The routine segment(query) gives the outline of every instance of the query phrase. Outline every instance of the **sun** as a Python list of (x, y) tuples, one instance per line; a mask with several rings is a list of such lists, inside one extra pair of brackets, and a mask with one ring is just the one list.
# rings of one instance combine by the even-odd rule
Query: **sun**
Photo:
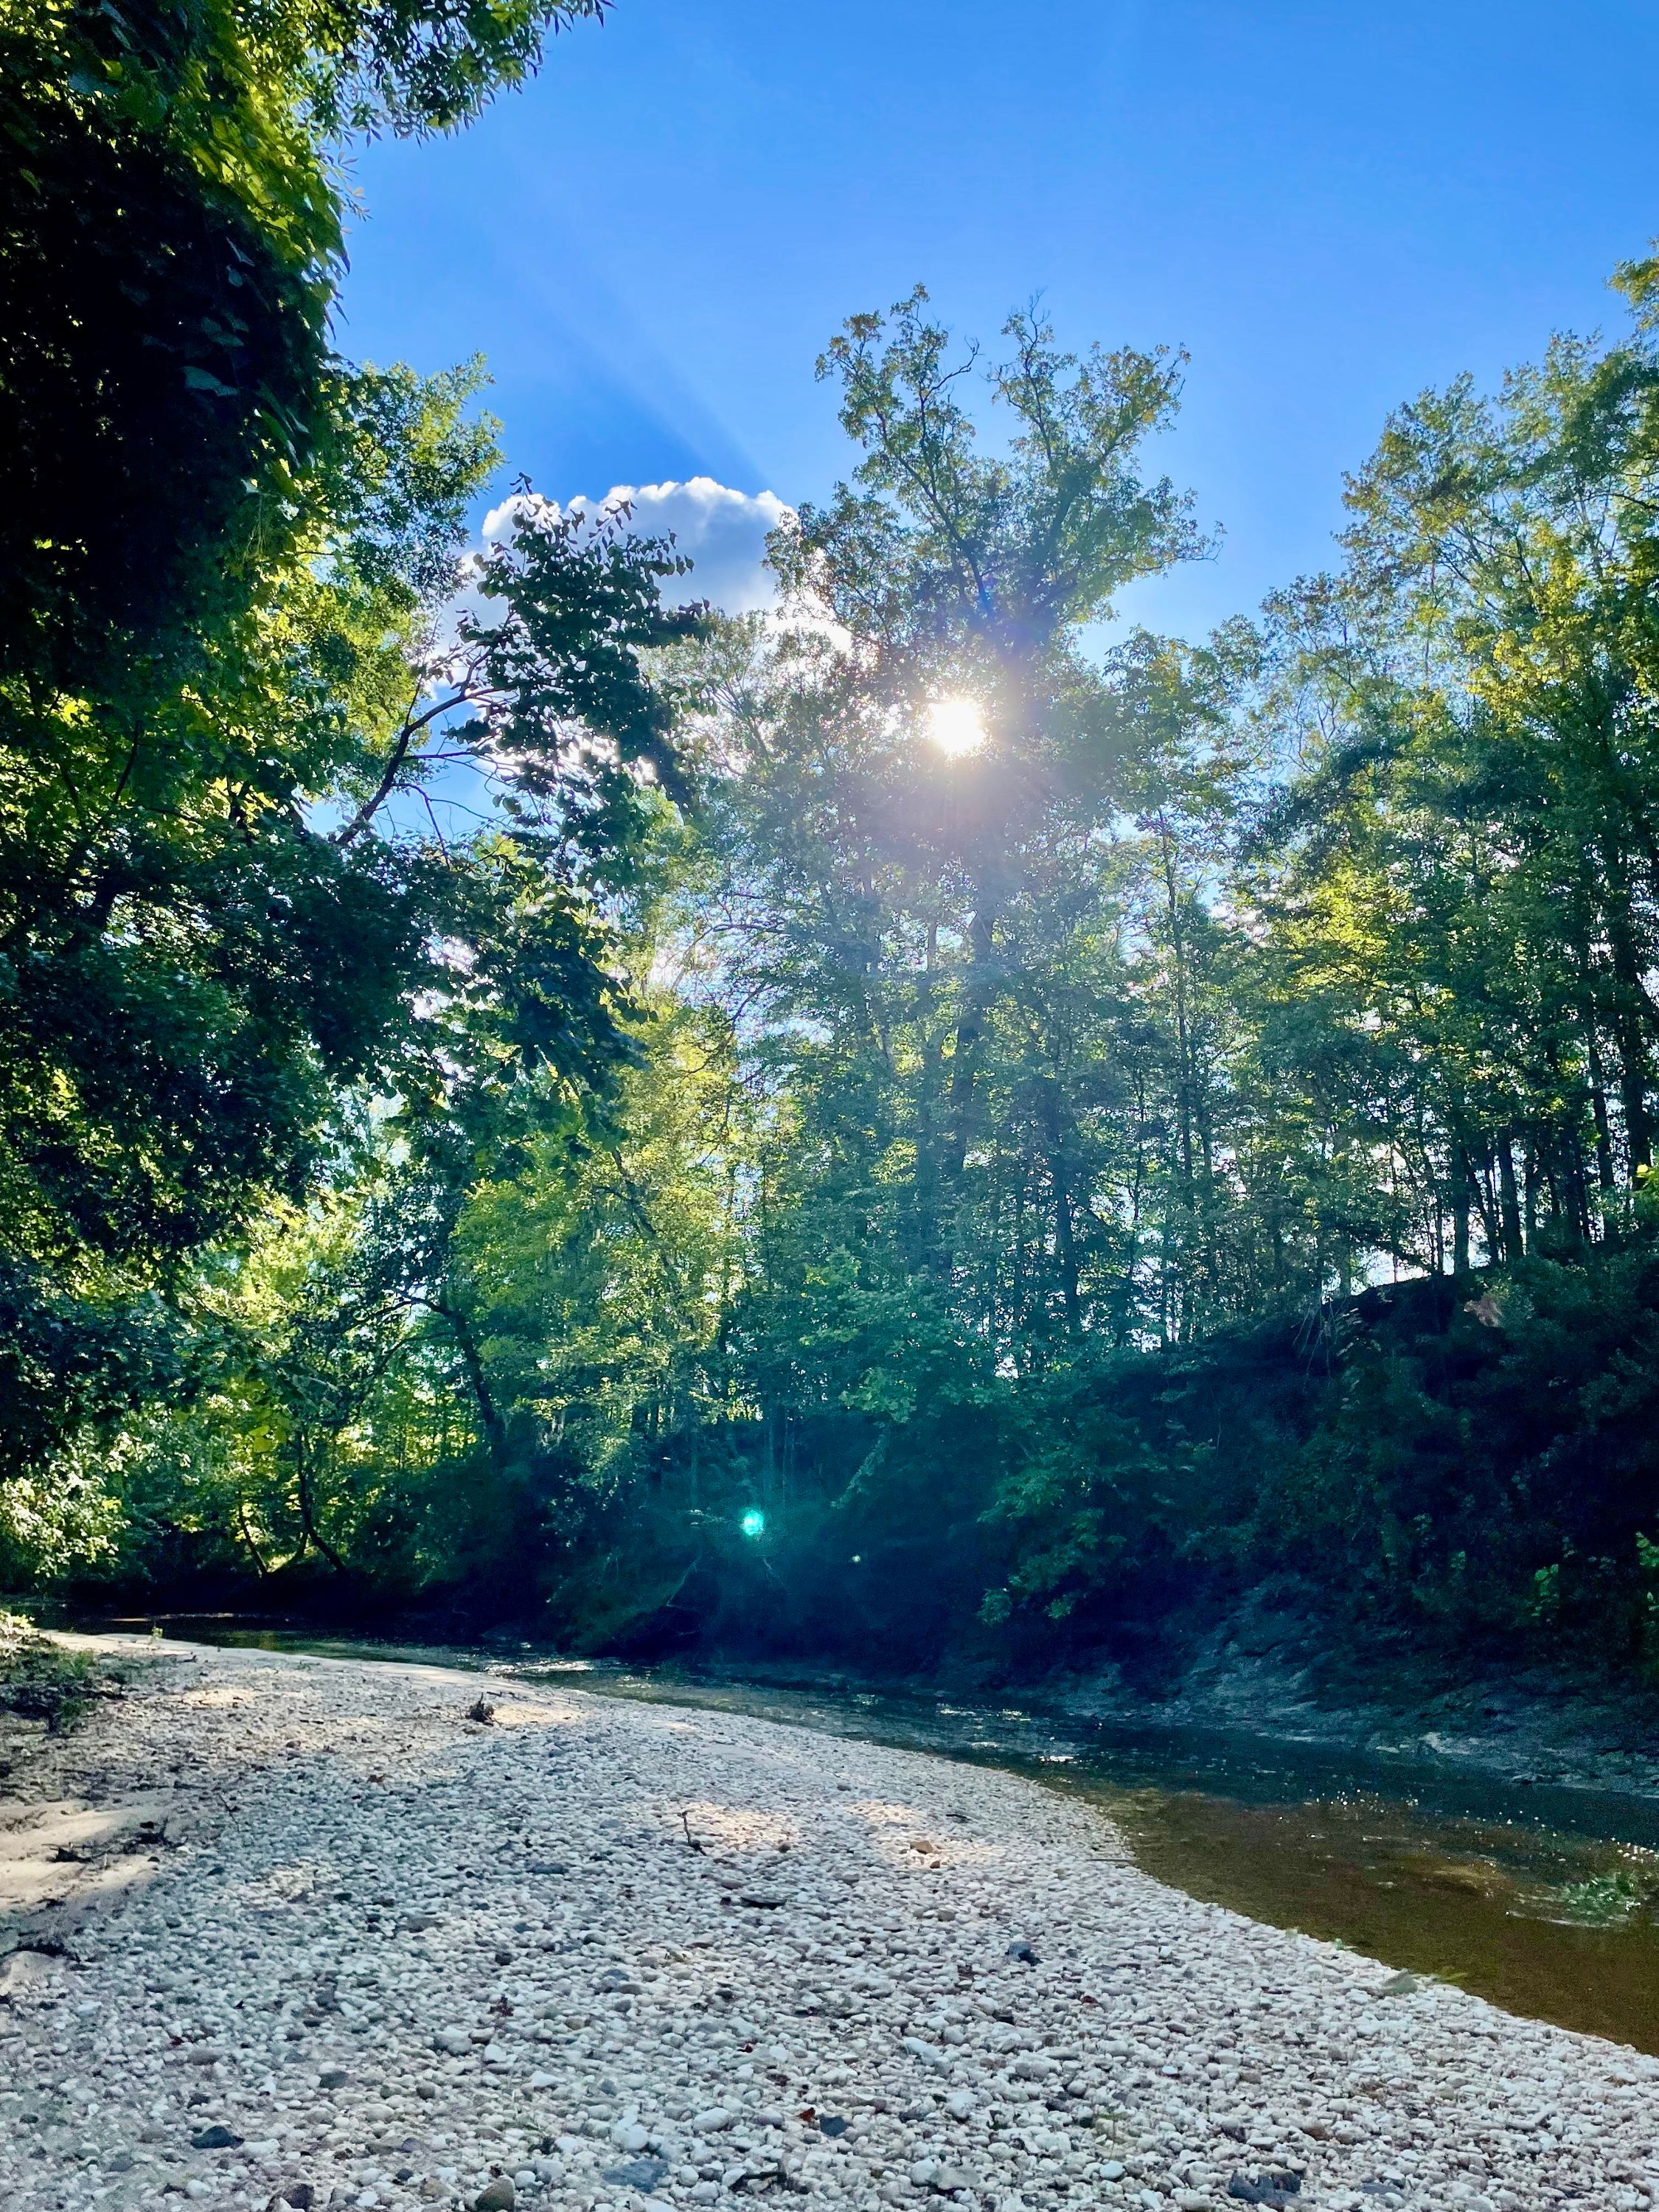
[(931, 702), (927, 710), (927, 732), (933, 742), (947, 756), (958, 757), (976, 751), (985, 742), (987, 734), (978, 703), (965, 697), (948, 697)]

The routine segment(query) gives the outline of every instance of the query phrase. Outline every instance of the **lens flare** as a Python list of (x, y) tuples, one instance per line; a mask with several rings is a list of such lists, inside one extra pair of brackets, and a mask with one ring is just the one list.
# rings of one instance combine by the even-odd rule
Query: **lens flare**
[(742, 1515), (739, 1525), (742, 1533), (746, 1538), (756, 1539), (763, 1534), (765, 1527), (765, 1516), (760, 1510), (751, 1508)]

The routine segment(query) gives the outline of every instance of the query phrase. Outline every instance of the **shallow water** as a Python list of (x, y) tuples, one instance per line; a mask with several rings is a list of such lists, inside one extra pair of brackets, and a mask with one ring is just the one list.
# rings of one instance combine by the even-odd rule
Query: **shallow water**
[(1659, 2052), (1659, 1804), (1606, 1792), (1534, 1788), (1218, 1732), (1080, 1726), (1036, 1712), (850, 1690), (799, 1690), (558, 1658), (529, 1646), (446, 1647), (336, 1639), (220, 1618), (166, 1620), (168, 1633), (208, 1643), (369, 1660), (416, 1659), (639, 1700), (732, 1711), (1017, 1771), (1093, 1802), (1121, 1826), (1139, 1867), (1180, 1889), (1271, 1923), (1340, 1942), (1397, 1968), (1450, 1979), (1510, 2010)]

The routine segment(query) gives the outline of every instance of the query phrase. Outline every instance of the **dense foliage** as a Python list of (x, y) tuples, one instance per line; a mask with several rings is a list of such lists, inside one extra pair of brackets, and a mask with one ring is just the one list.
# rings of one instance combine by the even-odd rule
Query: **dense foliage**
[[(780, 613), (731, 622), (663, 601), (686, 564), (614, 515), (564, 514), (521, 487), (500, 540), (467, 552), (467, 516), (497, 457), (468, 372), (427, 381), (333, 361), (321, 320), (337, 254), (331, 132), (448, 126), (522, 69), (564, 9), (158, 16), (173, 78), (240, 134), (216, 167), (191, 145), (191, 99), (123, 106), (67, 64), (79, 17), (27, 18), (69, 70), (28, 127), (70, 165), (154, 161), (191, 222), (252, 244), (223, 343), (176, 289), (106, 312), (160, 316), (165, 405), (85, 364), (121, 337), (70, 305), (0, 357), (8, 407), (73, 366), (22, 475), (45, 488), (95, 392), (117, 505), (187, 446), (200, 481), (144, 518), (160, 548), (141, 574), (24, 504), (0, 679), (4, 1465), (0, 1534), (16, 1575), (309, 1604), (452, 1607), (606, 1648), (766, 1650), (904, 1666), (1035, 1667), (1146, 1655), (1263, 1576), (1291, 1574), (1341, 1613), (1419, 1635), (1564, 1641), (1618, 1663), (1659, 1664), (1655, 1062), (1659, 1046), (1659, 354), (1652, 266), (1622, 271), (1633, 326), (1614, 343), (1562, 339), (1488, 401), (1462, 383), (1402, 409), (1353, 483), (1339, 564), (1197, 646), (1105, 628), (1123, 586), (1205, 550), (1189, 502), (1145, 458), (1179, 402), (1178, 356), (1063, 349), (1035, 313), (1012, 318), (994, 364), (954, 343), (922, 295), (850, 322), (820, 362), (857, 455), (848, 481), (774, 537)], [(483, 826), (441, 838), (430, 803), (441, 775), (465, 775)], [(131, 246), (173, 263), (161, 185)], [(49, 235), (42, 201), (9, 233), (15, 263)]]
[[(491, 426), (464, 412), (478, 379), (350, 368), (326, 338), (345, 216), (334, 134), (343, 122), (415, 132), (460, 121), (529, 64), (546, 28), (593, 6), (225, 8), (210, 0), (91, 8), (30, 2), (0, 9), (0, 254), (9, 305), (0, 343), (0, 425), (8, 496), (0, 542), (0, 1476), (33, 1480), (97, 1444), (112, 1419), (179, 1382), (188, 1349), (174, 1291), (198, 1254), (239, 1234), (274, 1191), (302, 1196), (331, 1153), (343, 1101), (396, 1077), (416, 1089), (439, 1042), (422, 1006), (465, 954), (484, 986), (525, 933), (578, 983), (552, 1025), (570, 1037), (603, 999), (568, 867), (526, 889), (529, 842), (476, 841), (465, 852), (383, 831), (387, 805), (431, 771), (436, 749), (520, 743), (546, 792), (558, 772), (536, 720), (550, 685), (626, 760), (661, 753), (658, 708), (627, 702), (589, 660), (659, 641), (653, 550), (527, 526), (481, 582), (506, 613), (497, 633), (465, 641), (459, 684), (433, 690), (468, 506), (497, 462)], [(610, 801), (596, 809), (596, 839), (617, 823)]]

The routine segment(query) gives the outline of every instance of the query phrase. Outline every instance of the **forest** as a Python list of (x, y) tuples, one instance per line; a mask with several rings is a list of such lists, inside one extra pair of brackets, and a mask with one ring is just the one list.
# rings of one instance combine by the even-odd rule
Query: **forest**
[(953, 333), (925, 292), (849, 317), (817, 362), (847, 438), (844, 481), (773, 532), (774, 612), (722, 614), (672, 543), (511, 478), (476, 360), (431, 378), (342, 358), (334, 318), (349, 216), (343, 144), (460, 130), (599, 0), (15, 2), (0, 11), (4, 93), (0, 563), (0, 1587), (110, 1601), (514, 1626), (580, 1651), (787, 1656), (896, 1672), (1021, 1676), (1147, 1653), (1275, 1577), (1318, 1595), (1334, 1629), (1659, 1669), (1659, 259), (1619, 268), (1607, 335), (1551, 335), (1490, 395), (1465, 380), (1401, 401), (1350, 483), (1333, 563), (1194, 644), (1113, 619), (1127, 586), (1207, 553), (1200, 507), (1157, 463), (1181, 402), (1184, 356), (1063, 336), (1063, 302), (1014, 311), (999, 333)]

